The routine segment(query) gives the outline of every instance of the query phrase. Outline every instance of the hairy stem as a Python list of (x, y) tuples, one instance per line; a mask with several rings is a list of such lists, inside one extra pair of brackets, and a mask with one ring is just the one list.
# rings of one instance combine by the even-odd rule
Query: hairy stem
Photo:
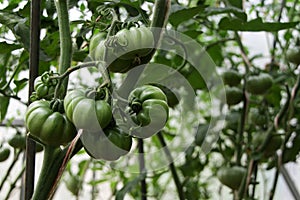
[[(60, 39), (60, 52), (59, 69), (59, 73), (62, 74), (71, 66), (72, 54), (72, 44), (70, 30), (69, 20), (68, 9), (67, 0), (55, 0), (55, 2), (58, 18), (59, 31)], [(67, 89), (68, 82), (68, 78), (69, 77), (65, 78), (62, 84), (63, 88), (65, 88), (65, 91), (64, 89), (62, 93), (58, 96), (62, 98), (65, 96)]]

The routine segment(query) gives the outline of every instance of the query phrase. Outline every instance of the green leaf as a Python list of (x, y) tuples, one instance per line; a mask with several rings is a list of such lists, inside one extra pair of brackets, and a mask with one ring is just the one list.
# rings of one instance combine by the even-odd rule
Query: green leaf
[(14, 31), (13, 31), (15, 35), (19, 38), (19, 41), (23, 44), (25, 49), (29, 49), (30, 42), (29, 37), (30, 39), (30, 31), (28, 26), (26, 25), (24, 20), (18, 23), (14, 26)]
[(27, 85), (28, 79), (26, 78), (24, 78), (20, 80), (14, 80), (14, 84), (16, 85), (16, 88), (14, 88), (14, 91), (17, 93), (21, 90)]
[(248, 20), (247, 19), (247, 16), (245, 12), (242, 10), (238, 8), (234, 7), (227, 7), (223, 8), (217, 7), (209, 7), (205, 9), (205, 12), (206, 16), (215, 15), (221, 14), (232, 13), (237, 17), (243, 20), (244, 21)]
[(204, 6), (200, 6), (198, 7), (194, 7), (190, 8), (182, 9), (173, 13), (169, 16), (169, 21), (173, 26), (177, 27), (179, 24), (192, 18), (199, 13), (204, 11)]
[(220, 20), (219, 24), (219, 28), (224, 30), (243, 31), (251, 31), (255, 32), (262, 31), (271, 32), (275, 32), (281, 30), (290, 28), (294, 28), (300, 22), (277, 23), (279, 22), (263, 22), (261, 18), (257, 18), (253, 20), (246, 22), (236, 18), (231, 19), (227, 17), (225, 17)]
[(4, 119), (7, 113), (7, 111), (9, 103), (10, 98), (2, 96), (0, 96), (0, 121), (1, 123)]
[(116, 193), (116, 200), (123, 200), (126, 194), (127, 193), (129, 192), (137, 186), (139, 185), (140, 181), (144, 179), (146, 177), (145, 173), (142, 173), (142, 174), (131, 181), (130, 181), (122, 188), (118, 191)]
[(243, 4), (243, 0), (228, 0), (229, 4), (240, 9), (242, 9)]
[(21, 46), (16, 44), (9, 44), (5, 42), (0, 42), (0, 54), (11, 53), (11, 51), (21, 48)]

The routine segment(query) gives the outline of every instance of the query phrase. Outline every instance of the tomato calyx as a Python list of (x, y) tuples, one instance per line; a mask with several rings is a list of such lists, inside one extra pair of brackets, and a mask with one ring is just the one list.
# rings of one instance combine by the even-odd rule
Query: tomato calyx
[(54, 99), (50, 101), (50, 107), (54, 112), (58, 112), (62, 114), (65, 112), (64, 109), (63, 100), (58, 99)]
[(135, 112), (135, 114), (139, 113), (142, 109), (142, 105), (141, 102), (140, 102), (137, 100), (136, 100), (130, 104), (131, 112), (130, 110), (131, 113), (129, 114), (134, 114)]

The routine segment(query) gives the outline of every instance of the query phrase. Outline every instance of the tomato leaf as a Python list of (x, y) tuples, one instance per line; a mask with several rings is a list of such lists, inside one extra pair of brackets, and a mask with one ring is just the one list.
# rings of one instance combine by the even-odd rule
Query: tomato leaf
[(294, 28), (300, 22), (277, 23), (279, 22), (264, 22), (263, 23), (262, 18), (257, 18), (253, 20), (246, 22), (242, 21), (241, 19), (235, 18), (229, 19), (231, 18), (225, 17), (220, 20), (219, 24), (219, 28), (224, 30), (243, 31), (258, 32), (260, 31), (273, 32), (281, 30), (290, 28)]
[(1, 123), (4, 119), (7, 113), (7, 111), (9, 103), (10, 98), (4, 96), (0, 96), (0, 121)]
[(140, 181), (144, 179), (146, 176), (146, 174), (145, 173), (141, 173), (140, 176), (137, 177), (131, 181), (130, 181), (122, 188), (118, 191), (116, 193), (116, 200), (123, 200), (126, 194), (127, 193), (139, 185)]
[(242, 20), (245, 21), (247, 20), (247, 16), (245, 12), (242, 10), (238, 8), (234, 7), (227, 7), (223, 8), (217, 7), (209, 7), (205, 9), (205, 14), (206, 16), (215, 15), (221, 14), (232, 13), (237, 17)]
[(177, 27), (179, 24), (192, 18), (199, 13), (204, 11), (204, 6), (197, 6), (199, 7), (194, 7), (186, 9), (182, 9), (173, 13), (169, 16), (169, 21), (173, 26)]

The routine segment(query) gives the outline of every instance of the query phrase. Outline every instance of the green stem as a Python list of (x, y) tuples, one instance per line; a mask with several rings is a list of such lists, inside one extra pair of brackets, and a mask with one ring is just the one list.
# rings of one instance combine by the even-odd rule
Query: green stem
[[(72, 54), (72, 44), (70, 31), (69, 20), (68, 9), (67, 0), (55, 0), (55, 3), (58, 17), (58, 21), (60, 38), (60, 52), (59, 69), (59, 73), (62, 74), (71, 66)], [(62, 84), (65, 89), (60, 96), (62, 99), (65, 95), (67, 90), (68, 81), (68, 77), (66, 77)]]
[(10, 185), (10, 187), (6, 196), (4, 199), (7, 200), (9, 200), (10, 195), (13, 190), (16, 186), (17, 181), (20, 179), (21, 179), (22, 175), (23, 175), (25, 170), (25, 166), (23, 166), (22, 169), (16, 178)]
[(182, 185), (176, 170), (172, 156), (168, 147), (167, 146), (163, 136), (161, 132), (160, 131), (157, 135), (160, 142), (163, 148), (169, 163), (169, 167), (171, 171), (173, 178), (174, 181), (177, 189), (178, 196), (180, 200), (185, 200), (185, 196), (184, 194)]
[(61, 162), (58, 158), (61, 153), (61, 151), (59, 147), (45, 146), (44, 148), (44, 152), (43, 163), (41, 171), (35, 192), (33, 196), (33, 200), (35, 200), (48, 199), (49, 193), (56, 178), (56, 176), (59, 170)]

